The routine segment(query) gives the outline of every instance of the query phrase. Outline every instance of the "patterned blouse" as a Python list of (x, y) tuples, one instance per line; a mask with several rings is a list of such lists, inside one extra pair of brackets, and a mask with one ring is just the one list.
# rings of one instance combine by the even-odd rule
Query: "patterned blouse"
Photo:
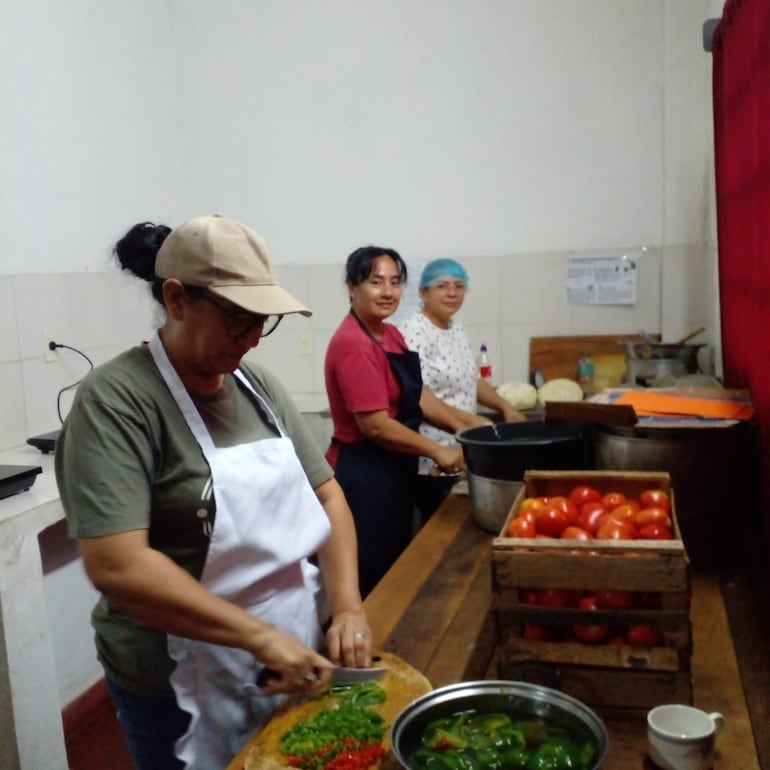
[[(403, 322), (399, 327), (410, 349), (419, 352), (423, 382), (438, 398), (450, 405), (468, 412), (476, 412), (478, 370), (466, 332), (460, 321), (452, 317), (449, 321), (449, 328), (445, 330), (436, 326), (422, 313), (418, 312)], [(454, 435), (424, 422), (419, 429), (422, 434), (444, 445), (457, 445)], [(430, 458), (421, 457), (419, 461), (419, 474), (427, 474), (435, 464)]]

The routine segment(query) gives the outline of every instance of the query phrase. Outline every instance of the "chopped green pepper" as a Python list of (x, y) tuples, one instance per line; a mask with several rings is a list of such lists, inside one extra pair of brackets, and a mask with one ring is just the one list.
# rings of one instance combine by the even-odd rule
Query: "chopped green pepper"
[(354, 738), (367, 743), (381, 740), (385, 732), (382, 716), (373, 711), (354, 707), (348, 704), (340, 704), (339, 708), (322, 711), (313, 718), (295, 725), (284, 733), (280, 740), (281, 750), (284, 755), (294, 756), (312, 753), (325, 746), (337, 742), (343, 737)]

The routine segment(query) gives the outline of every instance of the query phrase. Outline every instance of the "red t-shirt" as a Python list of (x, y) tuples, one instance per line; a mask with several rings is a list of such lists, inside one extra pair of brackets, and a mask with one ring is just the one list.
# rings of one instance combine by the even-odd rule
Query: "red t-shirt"
[[(357, 425), (353, 414), (387, 410), (390, 417), (396, 417), (401, 397), (401, 387), (390, 366), (385, 352), (399, 353), (408, 349), (404, 339), (395, 325), (383, 323), (384, 337), (376, 342), (360, 326), (353, 314), (348, 314), (330, 340), (325, 357), (325, 383), (333, 424), (335, 440), (344, 443), (354, 443), (362, 441), (364, 437)], [(332, 444), (326, 455), (328, 461), (334, 468), (339, 450)]]

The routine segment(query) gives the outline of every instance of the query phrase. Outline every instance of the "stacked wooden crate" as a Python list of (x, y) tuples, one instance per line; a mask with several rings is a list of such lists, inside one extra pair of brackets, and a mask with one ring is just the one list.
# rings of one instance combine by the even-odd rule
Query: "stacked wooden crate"
[[(532, 663), (548, 673), (542, 684), (554, 684), (607, 716), (642, 716), (650, 707), (667, 702), (692, 703), (690, 662), (692, 648), (689, 563), (676, 518), (674, 494), (668, 473), (585, 471), (527, 471), (522, 488), (499, 535), (493, 542), (492, 569), (495, 618), (499, 645), (499, 673), (502, 678), (531, 678)], [(674, 533), (673, 540), (574, 540), (506, 537), (504, 533), (526, 498), (565, 496), (577, 485), (587, 484), (605, 493), (615, 491), (634, 499), (645, 489), (661, 489), (669, 493)], [(644, 599), (631, 608), (587, 610), (569, 606), (543, 606), (532, 602), (532, 592), (545, 589), (564, 589), (581, 594), (600, 591), (627, 592)], [(656, 646), (644, 647), (621, 643), (583, 644), (568, 633), (573, 626), (598, 624), (623, 630), (644, 623), (659, 630), (663, 637)], [(533, 625), (565, 631), (563, 641), (545, 641), (525, 637), (524, 629)]]

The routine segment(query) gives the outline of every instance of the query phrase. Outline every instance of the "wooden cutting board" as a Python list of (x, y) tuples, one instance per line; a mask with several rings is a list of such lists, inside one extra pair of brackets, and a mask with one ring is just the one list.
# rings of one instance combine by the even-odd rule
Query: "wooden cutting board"
[[(283, 770), (289, 767), (280, 751), (280, 737), (297, 723), (311, 718), (321, 711), (334, 705), (337, 701), (329, 695), (321, 695), (311, 699), (298, 700), (288, 698), (266, 725), (249, 740), (237, 757), (229, 764), (226, 770)], [(431, 690), (432, 686), (426, 677), (397, 656), (381, 651), (374, 656), (373, 665), (387, 667), (387, 671), (377, 682), (386, 692), (386, 702), (371, 707), (383, 717), (385, 724), (389, 727), (403, 708), (421, 695)], [(386, 750), (390, 751), (389, 735), (386, 731), (384, 742)]]
[[(577, 379), (578, 363), (581, 357), (587, 353), (591, 356), (595, 369), (595, 379), (599, 388), (620, 386), (625, 370), (625, 350), (621, 342), (645, 342), (643, 336), (632, 334), (617, 334), (611, 335), (556, 336), (548, 337), (531, 337), (529, 348), (529, 369), (531, 382), (536, 370), (541, 371), (546, 381), (559, 378)], [(660, 335), (650, 335), (651, 340), (660, 341)]]

